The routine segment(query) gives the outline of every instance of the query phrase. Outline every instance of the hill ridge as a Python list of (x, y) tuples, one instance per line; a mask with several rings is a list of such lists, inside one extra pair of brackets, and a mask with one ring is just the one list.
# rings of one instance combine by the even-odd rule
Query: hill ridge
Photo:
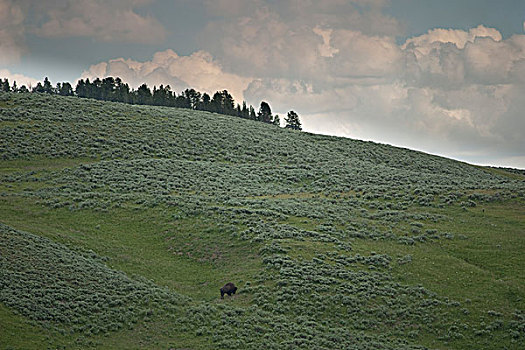
[[(24, 319), (36, 321), (41, 332), (57, 339), (51, 346), (77, 346), (115, 348), (143, 347), (150, 348), (168, 347), (258, 349), (262, 343), (269, 348), (388, 348), (519, 348), (525, 340), (523, 311), (525, 298), (523, 271), (525, 182), (516, 174), (478, 167), (442, 157), (376, 143), (286, 130), (237, 118), (196, 111), (130, 105), (35, 94), (2, 94), (0, 109), (0, 215), (3, 226), (0, 239), (11, 243), (12, 232), (27, 231), (67, 246), (77, 246), (103, 257), (108, 268), (132, 276), (129, 283), (140, 283), (142, 277), (180, 298), (164, 312), (162, 301), (135, 315), (141, 301), (123, 298), (119, 306), (103, 305), (110, 315), (120, 307), (134, 309), (115, 322), (108, 318), (96, 334), (88, 330), (98, 325), (94, 318), (85, 318), (80, 328), (73, 322), (54, 316), (42, 321), (29, 308), (11, 306), (31, 297), (10, 292), (6, 305)], [(36, 280), (26, 279), (18, 281), (2, 274), (3, 291), (29, 288)], [(218, 291), (225, 282), (234, 282), (240, 289), (234, 297), (221, 300)], [(23, 257), (31, 270), (30, 260), (21, 248), (10, 253), (0, 244), (0, 257)], [(1, 346), (37, 347), (11, 338)], [(58, 298), (48, 293), (49, 304), (41, 304), (45, 313)], [(15, 322), (12, 317), (0, 312), (0, 322)], [(97, 303), (89, 300), (85, 308), (96, 308)], [(45, 336), (34, 338), (43, 345)]]

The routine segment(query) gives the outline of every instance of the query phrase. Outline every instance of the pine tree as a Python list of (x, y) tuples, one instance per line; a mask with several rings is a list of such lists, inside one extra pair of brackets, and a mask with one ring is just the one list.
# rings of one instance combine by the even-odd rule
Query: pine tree
[(269, 104), (264, 101), (262, 101), (260, 107), (257, 117), (257, 121), (258, 120), (265, 123), (272, 123), (273, 121), (272, 113)]
[(243, 101), (241, 113), (241, 117), (247, 119), (250, 117), (248, 107), (247, 109), (246, 101)]
[(275, 126), (280, 126), (280, 119), (279, 115), (276, 114), (273, 119), (272, 124), (277, 125)]
[(249, 119), (253, 120), (257, 120), (257, 116), (254, 108), (252, 105), (250, 105), (249, 110)]
[(40, 93), (44, 93), (44, 88), (41, 82), (38, 82), (36, 86), (36, 87), (33, 88), (32, 92)]
[(10, 91), (10, 87), (9, 82), (7, 78), (6, 78), (2, 81), (0, 78), (0, 91), (3, 92), (8, 92)]
[(211, 99), (209, 95), (207, 93), (203, 93), (201, 100), (201, 101), (198, 108), (199, 110), (210, 111), (210, 103)]
[(201, 93), (197, 91), (194, 89), (186, 89), (183, 93), (184, 97), (187, 99), (187, 103), (191, 109), (198, 109), (201, 99)]
[(135, 101), (139, 104), (143, 104), (147, 105), (152, 103), (152, 95), (151, 91), (147, 85), (148, 84), (143, 84), (136, 90), (137, 101)]
[(54, 93), (54, 90), (48, 78), (49, 77), (45, 77), (43, 87), (43, 92), (46, 93), (50, 94)]
[(293, 111), (289, 111), (286, 118), (285, 119), (286, 124), (285, 128), (289, 128), (295, 130), (302, 130), (302, 126), (298, 114)]
[(85, 83), (83, 79), (80, 79), (77, 83), (75, 90), (76, 95), (80, 97), (86, 97), (86, 92)]
[(63, 82), (59, 90), (57, 90), (58, 93), (63, 96), (73, 96), (73, 89), (70, 83), (68, 82)]

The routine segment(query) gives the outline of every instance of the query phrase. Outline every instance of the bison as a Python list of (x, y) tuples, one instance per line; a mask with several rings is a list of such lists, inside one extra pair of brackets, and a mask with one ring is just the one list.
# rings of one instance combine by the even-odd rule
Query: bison
[(226, 283), (221, 289), (220, 287), (221, 299), (225, 298), (224, 297), (224, 294), (229, 294), (227, 295), (231, 296), (231, 294), (235, 294), (237, 290), (237, 288), (233, 283), (229, 282), (230, 283)]

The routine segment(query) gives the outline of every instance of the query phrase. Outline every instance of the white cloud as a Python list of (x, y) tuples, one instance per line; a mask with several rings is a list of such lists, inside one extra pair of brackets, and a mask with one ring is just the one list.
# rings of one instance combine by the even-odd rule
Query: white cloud
[(313, 32), (318, 35), (323, 39), (323, 43), (318, 45), (319, 54), (323, 57), (333, 57), (333, 55), (339, 52), (339, 50), (332, 47), (331, 48), (330, 42), (332, 33), (332, 29), (324, 29), (319, 26), (317, 26), (313, 28)]
[[(434, 29), (421, 36), (408, 39), (403, 45), (398, 45), (392, 36), (368, 34), (335, 26), (329, 27), (315, 22), (308, 26), (317, 38), (310, 37), (299, 29), (293, 32), (294, 50), (276, 50), (274, 41), (262, 38), (258, 32), (263, 29), (255, 16), (243, 20), (238, 27), (238, 32), (249, 36), (240, 52), (249, 52), (257, 58), (266, 57), (261, 67), (254, 65), (258, 78), (248, 86), (245, 95), (249, 101), (267, 100), (280, 114), (294, 108), (301, 115), (306, 130), (385, 142), (474, 161), (482, 157), (498, 160), (505, 153), (524, 154), (525, 142), (521, 132), (525, 129), (525, 99), (525, 36), (519, 34), (505, 40), (496, 29), (482, 26), (465, 31), (448, 29)], [(286, 44), (292, 29), (280, 17), (267, 11), (266, 17), (274, 21), (272, 28), (279, 29)], [(291, 68), (271, 60), (284, 52)], [(260, 45), (253, 46), (253, 40)]]
[(22, 56), (27, 53), (28, 49), (25, 43), (26, 34), (30, 33), (43, 37), (90, 37), (97, 41), (109, 42), (156, 43), (164, 41), (167, 33), (163, 26), (152, 16), (139, 14), (136, 10), (151, 2), (150, 0), (114, 0), (110, 1), (94, 0), (61, 0), (47, 1), (15, 0), (0, 0), (0, 65), (8, 65), (19, 62)]
[(504, 40), (496, 29), (479, 26), (467, 32), (456, 30), (434, 30), (423, 36), (409, 39), (402, 47), (406, 56), (406, 74), (409, 81), (422, 85), (438, 86), (455, 88), (470, 84), (483, 84), (490, 85), (494, 84), (525, 83), (525, 35), (516, 35)]
[(482, 25), (480, 25), (467, 31), (450, 29), (438, 28), (430, 30), (426, 34), (411, 38), (406, 41), (402, 47), (404, 49), (412, 45), (419, 48), (417, 52), (427, 56), (429, 52), (438, 45), (444, 43), (451, 43), (460, 49), (464, 48), (466, 44), (474, 42), (476, 38), (483, 37), (491, 38), (496, 41), (502, 41), (502, 36), (500, 32), (493, 28), (488, 28)]
[(190, 87), (202, 92), (214, 93), (216, 91), (227, 89), (238, 102), (244, 98), (242, 93), (252, 79), (224, 72), (220, 64), (208, 53), (204, 51), (199, 51), (187, 56), (179, 56), (172, 49), (155, 53), (151, 61), (140, 62), (129, 59), (119, 58), (93, 65), (86, 71), (82, 73), (82, 78), (90, 78), (112, 76), (119, 77), (124, 81), (129, 83), (132, 87), (136, 87), (145, 82), (150, 86), (170, 85), (173, 90), (179, 92), (183, 89)]
[(5, 65), (18, 62), (27, 49), (24, 43), (24, 33), (25, 29), (23, 24), (25, 17), (21, 8), (14, 0), (0, 0), (0, 65)]
[(6, 78), (8, 79), (11, 86), (12, 86), (14, 81), (16, 81), (18, 87), (20, 87), (24, 85), (29, 88), (29, 87), (33, 87), (37, 85), (38, 80), (34, 78), (25, 76), (26, 75), (21, 74), (13, 73), (6, 69), (0, 69), (0, 78), (4, 79)]
[[(288, 77), (324, 80), (327, 59), (338, 56), (340, 49), (335, 42), (349, 38), (351, 32), (354, 38), (359, 39), (365, 37), (381, 38), (401, 32), (401, 27), (396, 20), (383, 14), (380, 9), (384, 1), (365, 1), (368, 10), (358, 9), (353, 2), (336, 0), (318, 1), (305, 1), (291, 0), (275, 2), (255, 1), (259, 5), (253, 8), (241, 1), (225, 0), (213, 3), (213, 9), (218, 12), (217, 7), (223, 9), (221, 13), (226, 12), (226, 8), (236, 8), (223, 19), (210, 22), (201, 35), (201, 42), (215, 57), (225, 64), (226, 69), (245, 75), (255, 75), (267, 78), (277, 78)], [(346, 42), (342, 49), (350, 48), (351, 42)], [(373, 55), (368, 55), (367, 59), (374, 59)], [(362, 47), (352, 46), (358, 50)], [(371, 66), (378, 62), (371, 62)]]
[(394, 37), (365, 35), (359, 31), (343, 30), (334, 30), (332, 42), (333, 48), (339, 51), (334, 56), (329, 65), (329, 70), (334, 77), (361, 77), (390, 78), (398, 73), (401, 68), (403, 57), (401, 51), (395, 42)]
[(136, 9), (150, 2), (146, 0), (127, 1), (123, 0), (104, 1), (98, 0), (60, 0), (51, 2), (43, 2), (38, 5), (39, 9), (48, 17), (45, 22), (35, 30), (36, 34), (45, 37), (90, 37), (98, 41), (109, 42), (113, 41), (141, 43), (156, 43), (161, 42), (165, 39), (166, 31), (162, 25), (155, 18), (137, 13)]

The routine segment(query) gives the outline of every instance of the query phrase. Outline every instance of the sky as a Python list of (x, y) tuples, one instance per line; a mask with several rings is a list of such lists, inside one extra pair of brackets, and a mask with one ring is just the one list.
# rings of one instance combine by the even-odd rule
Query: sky
[(227, 89), (238, 102), (245, 100), (257, 108), (264, 99), (281, 118), (291, 109), (299, 114), (305, 131), (374, 141), (423, 151), (476, 164), (525, 168), (525, 0), (176, 0), (0, 0), (0, 77), (28, 85), (47, 77), (54, 83), (64, 81), (76, 82), (80, 78), (118, 76), (135, 88), (144, 82), (151, 85), (169, 84), (177, 93), (189, 87), (208, 93)]

